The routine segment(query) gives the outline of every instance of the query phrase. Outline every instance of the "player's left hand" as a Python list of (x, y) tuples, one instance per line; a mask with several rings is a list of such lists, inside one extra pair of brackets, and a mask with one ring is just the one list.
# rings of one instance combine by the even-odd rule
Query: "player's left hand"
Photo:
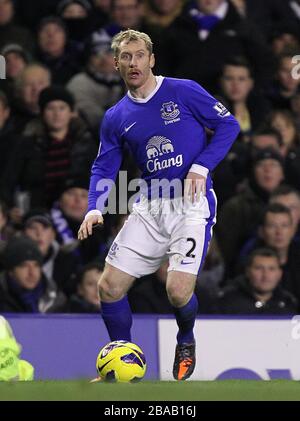
[(193, 172), (189, 172), (186, 178), (185, 183), (185, 189), (184, 194), (186, 198), (187, 198), (193, 203), (196, 201), (200, 202), (201, 192), (205, 197), (206, 193), (206, 178), (203, 176)]

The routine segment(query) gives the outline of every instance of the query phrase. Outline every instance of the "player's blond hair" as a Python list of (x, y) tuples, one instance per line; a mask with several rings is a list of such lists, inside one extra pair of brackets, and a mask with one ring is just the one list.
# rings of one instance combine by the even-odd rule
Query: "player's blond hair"
[(150, 56), (152, 54), (153, 50), (153, 44), (151, 38), (146, 33), (130, 29), (126, 30), (122, 31), (115, 35), (112, 40), (111, 47), (114, 53), (114, 57), (118, 57), (120, 52), (120, 45), (124, 40), (127, 44), (128, 43), (132, 41), (137, 41), (141, 40), (145, 42), (146, 47), (149, 52)]

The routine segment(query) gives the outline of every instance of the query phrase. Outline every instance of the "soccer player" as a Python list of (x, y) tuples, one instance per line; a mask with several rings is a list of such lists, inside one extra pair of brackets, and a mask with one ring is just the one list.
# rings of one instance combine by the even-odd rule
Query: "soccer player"
[[(92, 168), (89, 193), (89, 204), (88, 211), (78, 233), (78, 239), (83, 240), (92, 234), (94, 224), (103, 224), (102, 210), (109, 192), (99, 188), (99, 181), (104, 179), (115, 180), (122, 160), (122, 148), (126, 141), (142, 173), (142, 178), (149, 188), (134, 206), (133, 211), (117, 236), (106, 258), (106, 266), (99, 282), (102, 316), (111, 339), (131, 341), (132, 317), (126, 294), (136, 278), (155, 272), (163, 260), (169, 257), (169, 265), (166, 286), (169, 300), (173, 307), (179, 330), (177, 336), (173, 374), (175, 379), (184, 380), (192, 375), (195, 365), (195, 341), (193, 329), (198, 307), (194, 291), (197, 275), (204, 261), (216, 215), (216, 201), (210, 173), (225, 156), (239, 132), (239, 125), (222, 104), (207, 93), (203, 88), (193, 81), (176, 79), (154, 75), (152, 71), (155, 61), (152, 49), (152, 42), (147, 34), (133, 30), (119, 32), (112, 40), (116, 66), (128, 89), (128, 93), (114, 106), (106, 112), (101, 129), (101, 146)], [(153, 180), (179, 180), (186, 187), (180, 197), (160, 197), (155, 190)], [(208, 145), (204, 127), (215, 131)], [(178, 210), (178, 205), (188, 196), (187, 205)]]

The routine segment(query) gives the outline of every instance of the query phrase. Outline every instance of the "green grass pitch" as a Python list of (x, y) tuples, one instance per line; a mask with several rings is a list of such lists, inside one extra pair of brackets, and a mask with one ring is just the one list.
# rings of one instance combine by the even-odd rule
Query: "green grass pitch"
[(17, 400), (36, 400), (95, 401), (132, 401), (136, 400), (157, 401), (231, 401), (246, 400), (265, 401), (274, 400), (278, 401), (293, 400), (300, 400), (300, 382), (280, 380), (276, 381), (240, 381), (236, 380), (222, 381), (188, 381), (184, 382), (146, 381), (136, 384), (126, 384), (90, 383), (84, 380), (77, 381), (39, 381), (19, 383), (0, 383), (0, 401)]

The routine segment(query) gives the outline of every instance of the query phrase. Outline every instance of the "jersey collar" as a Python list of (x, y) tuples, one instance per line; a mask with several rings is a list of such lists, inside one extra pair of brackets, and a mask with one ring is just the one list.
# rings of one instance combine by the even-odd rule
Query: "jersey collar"
[(136, 98), (131, 95), (130, 91), (127, 92), (128, 97), (134, 102), (139, 103), (146, 103), (154, 96), (161, 86), (164, 79), (164, 77), (162, 76), (155, 76), (157, 84), (156, 85), (155, 89), (145, 98)]

